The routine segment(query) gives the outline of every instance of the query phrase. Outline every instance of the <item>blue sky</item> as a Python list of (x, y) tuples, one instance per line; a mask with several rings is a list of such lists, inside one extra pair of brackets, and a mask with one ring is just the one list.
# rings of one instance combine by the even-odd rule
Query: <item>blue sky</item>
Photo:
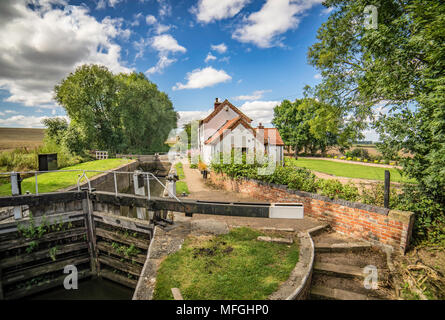
[(195, 0), (191, 1), (147, 0), (102, 0), (80, 1), (50, 0), (1, 0), (0, 5), (0, 62), (0, 127), (41, 127), (41, 118), (49, 116), (65, 116), (64, 111), (52, 101), (52, 87), (81, 63), (98, 63), (106, 65), (114, 72), (142, 72), (162, 90), (168, 94), (175, 108), (181, 115), (180, 124), (195, 118), (201, 118), (211, 109), (215, 98), (228, 99), (257, 122), (269, 123), (273, 115), (273, 107), (283, 99), (294, 99), (302, 96), (302, 89), (306, 84), (314, 85), (320, 81), (316, 70), (307, 64), (307, 48), (315, 42), (317, 29), (329, 17), (329, 11), (321, 4), (321, 0)]

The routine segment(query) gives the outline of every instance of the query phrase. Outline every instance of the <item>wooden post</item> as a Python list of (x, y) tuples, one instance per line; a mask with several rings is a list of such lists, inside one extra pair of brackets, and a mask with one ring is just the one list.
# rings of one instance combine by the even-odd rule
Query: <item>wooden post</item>
[[(11, 172), (11, 191), (13, 196), (20, 195), (21, 195), (20, 179), (20, 175), (17, 173), (13, 172), (12, 174)], [(22, 206), (14, 206), (13, 210), (14, 214), (14, 219), (17, 220), (23, 218)]]
[(89, 197), (89, 191), (84, 191), (88, 194), (87, 198), (82, 200), (83, 212), (86, 213), (86, 227), (87, 239), (89, 247), (90, 256), (91, 264), (91, 270), (93, 274), (98, 275), (100, 272), (100, 268), (98, 258), (98, 254), (96, 242), (96, 237), (94, 225), (93, 214), (93, 206), (90, 198)]
[(390, 172), (387, 170), (385, 170), (384, 190), (384, 206), (385, 208), (389, 208), (390, 192)]

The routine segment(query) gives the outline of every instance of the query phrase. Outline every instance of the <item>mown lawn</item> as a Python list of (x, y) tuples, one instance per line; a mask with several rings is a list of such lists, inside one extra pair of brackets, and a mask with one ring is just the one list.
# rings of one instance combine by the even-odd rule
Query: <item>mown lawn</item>
[[(51, 192), (77, 184), (78, 174), (83, 174), (80, 172), (52, 172), (38, 175), (38, 181), (39, 193)], [(113, 169), (123, 164), (131, 161), (132, 160), (118, 159), (108, 159), (104, 160), (91, 161), (60, 169), (63, 170), (72, 170), (76, 169), (87, 170), (108, 170)], [(35, 177), (33, 176), (25, 179), (22, 183), (22, 193), (29, 191), (35, 194)], [(11, 186), (10, 183), (1, 185), (0, 186), (0, 196), (6, 196), (11, 195)], [(88, 172), (85, 174), (90, 178), (102, 173)]]
[(177, 195), (181, 195), (185, 192), (187, 194), (189, 194), (189, 190), (186, 182), (182, 180), (186, 179), (185, 178), (185, 175), (183, 170), (183, 166), (182, 163), (179, 162), (175, 164), (175, 166), (176, 172), (180, 181), (177, 181), (176, 184), (176, 191)]
[(310, 159), (298, 158), (297, 160), (293, 159), (287, 159), (297, 166), (320, 172), (342, 177), (376, 180), (384, 181), (384, 171), (389, 169), (392, 182), (415, 182), (415, 181), (406, 177), (401, 175), (398, 169), (392, 168), (386, 168), (355, 164), (345, 162), (345, 163), (327, 160)]
[(228, 234), (210, 238), (198, 237), (190, 237), (186, 239), (181, 249), (164, 260), (158, 269), (154, 298), (159, 300), (164, 299), (173, 299), (171, 288), (179, 288), (184, 299), (225, 300), (230, 299), (243, 299), (252, 300), (265, 299), (271, 294), (278, 289), (279, 285), (287, 279), (298, 261), (299, 252), (297, 244), (289, 245), (257, 241), (256, 238), (264, 233), (244, 227), (234, 229)]

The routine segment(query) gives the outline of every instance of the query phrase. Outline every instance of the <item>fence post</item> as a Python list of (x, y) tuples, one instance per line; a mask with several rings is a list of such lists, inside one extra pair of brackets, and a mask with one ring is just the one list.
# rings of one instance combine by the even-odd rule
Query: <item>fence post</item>
[[(145, 194), (144, 181), (145, 175), (143, 176), (141, 175), (141, 171), (135, 170), (133, 176), (134, 190), (136, 195), (140, 195), (144, 196)], [(146, 209), (141, 207), (136, 207), (137, 214), (137, 218), (145, 220), (146, 218)], [(141, 179), (138, 177), (142, 176), (143, 178)]]
[[(20, 195), (21, 193), (20, 180), (20, 176), (18, 173), (12, 172), (11, 175), (11, 192), (13, 196)], [(14, 206), (13, 211), (14, 215), (14, 219), (18, 220), (19, 219), (23, 218), (22, 206)]]
[(389, 208), (390, 192), (390, 172), (387, 170), (385, 170), (384, 190), (384, 206), (385, 208)]

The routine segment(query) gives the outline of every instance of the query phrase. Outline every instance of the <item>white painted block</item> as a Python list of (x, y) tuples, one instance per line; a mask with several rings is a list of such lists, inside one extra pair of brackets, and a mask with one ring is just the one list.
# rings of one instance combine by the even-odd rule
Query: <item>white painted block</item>
[(304, 217), (304, 208), (303, 204), (299, 203), (272, 203), (270, 208), (269, 211), (269, 218), (274, 218), (295, 219), (303, 219)]

